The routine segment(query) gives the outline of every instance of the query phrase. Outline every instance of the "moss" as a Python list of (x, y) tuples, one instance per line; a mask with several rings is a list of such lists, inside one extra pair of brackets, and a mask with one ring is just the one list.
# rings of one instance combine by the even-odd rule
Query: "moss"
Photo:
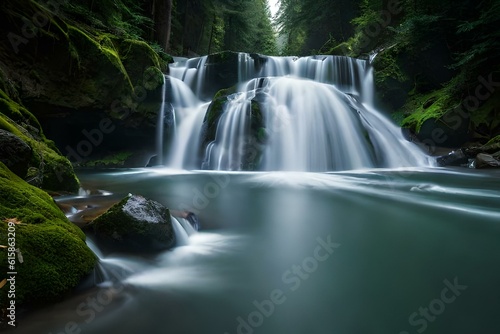
[(488, 128), (491, 132), (500, 127), (500, 117), (499, 119), (500, 111), (500, 92), (495, 92), (494, 95), (490, 96), (479, 108), (471, 113), (471, 120), (474, 126), (477, 127), (483, 126)]
[[(7, 245), (7, 233), (8, 225), (7, 220), (15, 221), (15, 232), (16, 246), (22, 254), (23, 262), (17, 261), (15, 268), (17, 272), (16, 287), (16, 303), (21, 304), (26, 303), (41, 304), (57, 300), (66, 292), (76, 286), (84, 275), (91, 271), (96, 261), (95, 257), (85, 243), (85, 236), (80, 229), (68, 221), (66, 217), (47, 193), (30, 185), (15, 175), (4, 165), (0, 162), (0, 245)], [(0, 301), (3, 308), (7, 304), (6, 289), (0, 289)], [(8, 249), (1, 249), (0, 254), (0, 263), (7, 264)]]
[[(95, 62), (101, 62), (105, 59), (124, 76), (123, 77), (129, 85), (132, 90), (133, 86), (129, 76), (123, 64), (116, 48), (107, 35), (98, 35), (97, 38), (92, 38), (91, 36), (75, 26), (70, 25), (68, 28), (68, 37), (74, 49), (78, 54), (78, 58), (81, 58), (80, 53), (84, 53), (86, 58), (90, 58)], [(103, 65), (101, 66), (106, 66), (106, 60)], [(102, 57), (104, 54), (105, 58)]]
[(163, 74), (157, 67), (151, 66), (146, 69), (144, 73), (144, 77), (143, 86), (148, 90), (153, 90), (157, 88), (162, 86), (164, 84), (165, 78)]
[[(157, 202), (143, 198), (134, 194), (133, 196), (127, 196), (118, 203), (114, 205), (103, 214), (84, 227), (83, 230), (96, 236), (96, 240), (104, 249), (108, 249), (126, 251), (139, 251), (143, 252), (160, 250), (169, 248), (175, 244), (175, 236), (171, 221), (169, 209)], [(129, 201), (133, 201), (132, 205), (135, 215), (125, 212), (124, 207)], [(148, 220), (153, 217), (161, 219), (153, 223)]]
[(352, 54), (352, 46), (347, 42), (343, 42), (339, 44), (332, 48), (327, 51), (327, 54), (339, 56), (351, 56)]
[(52, 191), (61, 191), (76, 192), (79, 188), (79, 182), (69, 161), (59, 153), (52, 141), (46, 139), (39, 123), (35, 117), (26, 109), (11, 99), (0, 89), (0, 128), (10, 132), (18, 136), (31, 147), (33, 153), (30, 166), (35, 167), (39, 170), (38, 180), (33, 183), (39, 185), (44, 189)]
[(20, 105), (9, 97), (3, 90), (0, 90), (0, 111), (11, 119), (18, 124), (23, 125), (26, 130), (33, 136), (39, 137), (43, 137), (43, 134), (41, 126), (36, 117), (25, 108)]
[[(149, 87), (151, 82), (158, 84), (160, 81), (159, 79), (161, 75), (161, 84), (163, 82), (163, 76), (162, 71), (166, 71), (167, 67), (166, 64), (152, 48), (146, 43), (142, 41), (126, 39), (120, 42), (120, 55), (124, 65), (134, 85), (144, 86), (145, 88), (151, 90), (159, 86)], [(158, 80), (151, 80), (151, 78), (156, 79)]]
[(438, 90), (427, 94), (412, 96), (403, 108), (403, 113), (408, 116), (405, 117), (402, 122), (402, 126), (409, 128), (418, 133), (424, 122), (431, 119), (439, 119), (446, 114), (447, 111), (451, 109), (450, 97), (442, 90)]
[(500, 135), (497, 135), (497, 136), (489, 140), (485, 145), (485, 146), (495, 144), (500, 143)]
[(112, 154), (105, 156), (101, 159), (93, 160), (88, 161), (81, 164), (82, 167), (115, 167), (122, 166), (125, 164), (126, 160), (130, 158), (133, 154), (132, 152), (117, 152), (119, 153)]

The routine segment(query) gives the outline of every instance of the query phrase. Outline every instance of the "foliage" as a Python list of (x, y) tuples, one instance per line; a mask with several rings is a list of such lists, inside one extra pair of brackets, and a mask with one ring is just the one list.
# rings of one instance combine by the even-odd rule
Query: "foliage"
[(269, 11), (266, 0), (208, 0), (204, 1), (188, 0), (177, 0), (174, 4), (172, 40), (172, 47), (175, 53), (187, 55), (196, 54), (210, 54), (228, 50), (269, 54), (276, 54), (276, 43), (273, 28), (271, 24)]
[(355, 17), (358, 10), (355, 2), (344, 0), (282, 0), (277, 19), (277, 25), (281, 35), (286, 36), (286, 45), (283, 54), (288, 55), (303, 55), (310, 54), (312, 50), (324, 50), (325, 42), (329, 40), (334, 40), (339, 43), (345, 42), (353, 34), (353, 28), (350, 22)]
[(153, 21), (146, 13), (146, 1), (120, 0), (102, 0), (98, 1), (88, 0), (80, 0), (74, 1), (64, 0), (63, 5), (64, 11), (68, 17), (97, 29), (106, 31), (115, 35), (126, 38), (141, 39), (148, 35), (149, 31), (152, 29)]

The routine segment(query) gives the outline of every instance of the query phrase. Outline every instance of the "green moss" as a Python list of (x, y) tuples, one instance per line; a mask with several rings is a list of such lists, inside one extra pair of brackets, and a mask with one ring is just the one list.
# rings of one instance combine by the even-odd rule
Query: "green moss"
[(450, 97), (442, 89), (426, 94), (412, 96), (403, 108), (403, 113), (408, 116), (405, 117), (402, 122), (402, 126), (409, 128), (419, 133), (421, 127), (424, 122), (430, 119), (439, 119), (446, 114), (447, 111), (451, 110)]
[(119, 152), (114, 154), (108, 155), (102, 158), (103, 159), (91, 160), (81, 164), (81, 166), (86, 167), (115, 167), (122, 166), (124, 165), (126, 160), (130, 158), (133, 154), (132, 152)]
[[(106, 62), (104, 59), (122, 74), (124, 79), (127, 81), (132, 90), (133, 86), (129, 76), (114, 45), (106, 34), (102, 35), (99, 35), (95, 38), (75, 26), (68, 25), (68, 38), (73, 46), (73, 50), (78, 53), (78, 59), (82, 58), (82, 54), (84, 54), (86, 58), (90, 58), (93, 62), (101, 63), (101, 66), (107, 66)], [(103, 60), (105, 64), (102, 64)]]
[[(8, 170), (6, 166), (0, 163), (0, 245), (8, 245), (7, 238), (8, 225), (7, 220), (15, 219), (15, 236), (16, 246), (22, 254), (23, 262), (17, 261), (16, 266), (17, 275), (16, 284), (16, 303), (20, 304), (27, 303), (42, 304), (59, 299), (66, 292), (77, 285), (82, 277), (93, 269), (96, 260), (94, 255), (85, 244), (85, 236), (80, 229), (68, 221), (65, 216), (48, 194), (41, 190), (28, 184)], [(0, 249), (0, 263), (7, 264), (8, 249)], [(6, 289), (0, 289), (0, 301), (3, 309), (7, 302)]]
[(13, 100), (2, 90), (0, 90), (0, 112), (7, 116), (11, 119), (18, 124), (24, 125), (25, 127), (29, 126), (29, 129), (25, 129), (28, 131), (34, 129), (36, 133), (31, 134), (39, 137), (43, 137), (41, 126), (35, 116), (26, 109)]
[(485, 146), (495, 144), (500, 143), (500, 135), (497, 135), (497, 136), (489, 140), (485, 145)]
[(143, 86), (148, 90), (153, 90), (157, 88), (162, 86), (164, 84), (165, 78), (163, 74), (157, 67), (151, 66), (146, 69), (144, 73), (144, 77)]
[(33, 183), (39, 185), (44, 189), (52, 191), (61, 191), (76, 192), (79, 188), (79, 182), (69, 161), (59, 153), (52, 141), (46, 139), (38, 121), (29, 111), (11, 99), (0, 89), (0, 128), (10, 132), (19, 137), (31, 147), (33, 154), (30, 165), (37, 168), (39, 171), (38, 179)]
[(489, 97), (478, 109), (471, 112), (471, 121), (475, 127), (484, 126), (492, 130), (498, 128), (500, 125), (500, 118), (498, 117), (500, 114), (500, 93), (495, 91), (495, 94)]
[[(175, 236), (171, 222), (170, 213), (169, 209), (158, 203), (144, 198), (140, 196), (135, 195), (131, 197), (127, 196), (118, 203), (112, 206), (110, 209), (87, 225), (83, 227), (84, 231), (91, 233), (96, 236), (96, 240), (105, 250), (109, 247), (114, 250), (129, 251), (139, 251), (144, 252), (160, 250), (168, 248), (174, 245), (175, 241)], [(140, 212), (140, 214), (130, 214), (123, 209), (127, 205), (132, 205), (135, 213)], [(153, 223), (147, 219), (155, 216), (159, 220)], [(133, 201), (133, 203), (129, 204), (128, 201)]]
[(326, 53), (331, 55), (344, 56), (351, 56), (352, 54), (352, 46), (347, 42), (343, 42), (339, 44), (328, 50)]

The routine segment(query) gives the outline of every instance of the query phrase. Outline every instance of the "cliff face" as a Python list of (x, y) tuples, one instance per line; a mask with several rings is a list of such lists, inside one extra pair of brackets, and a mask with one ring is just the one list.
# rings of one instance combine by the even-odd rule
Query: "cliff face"
[[(154, 51), (149, 44), (126, 34), (117, 34), (111, 30), (107, 31), (75, 20), (67, 11), (66, 3), (24, 0), (20, 1), (8, 0), (2, 4), (0, 15), (3, 31), (0, 42), (0, 69), (10, 89), (6, 93), (17, 98), (40, 122), (49, 138), (53, 138), (64, 155), (71, 156), (73, 161), (79, 162), (92, 156), (128, 148), (139, 142), (146, 145), (154, 143), (153, 135), (161, 96), (160, 89), (169, 59), (165, 54)], [(101, 129), (103, 120), (112, 131), (101, 133), (102, 139), (95, 135), (93, 141), (87, 134)], [(70, 153), (80, 151), (79, 158)]]

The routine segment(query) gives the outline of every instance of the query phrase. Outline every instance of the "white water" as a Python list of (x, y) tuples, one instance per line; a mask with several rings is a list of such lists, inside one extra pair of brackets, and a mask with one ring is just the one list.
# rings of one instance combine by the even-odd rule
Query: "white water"
[(156, 138), (157, 160), (157, 165), (163, 165), (163, 153), (164, 131), (164, 124), (166, 101), (166, 89), (167, 85), (165, 83), (165, 78), (164, 83), (162, 89), (162, 103), (158, 115), (156, 134)]
[[(328, 173), (276, 172), (265, 173), (188, 172), (174, 173), (160, 169), (94, 171), (79, 175), (82, 184), (98, 184), (114, 194), (126, 194), (131, 189), (172, 208), (193, 211), (203, 223), (203, 229), (189, 237), (189, 243), (145, 258), (133, 255), (99, 254), (99, 250), (91, 245), (108, 274), (98, 288), (73, 293), (61, 303), (20, 314), (15, 333), (67, 333), (68, 324), (84, 333), (100, 334), (119, 333), (127, 334), (152, 333), (221, 334), (225, 333), (288, 334), (418, 333), (420, 327), (409, 321), (410, 316), (421, 323), (426, 319), (418, 310), (441, 310), (439, 302), (444, 291), (447, 299), (455, 296), (449, 285), (459, 284), (462, 288), (443, 313), (434, 312), (435, 322), (429, 322), (425, 334), (460, 333), (499, 333), (498, 312), (500, 308), (499, 223), (500, 174), (496, 171), (401, 168)], [(263, 315), (262, 307), (270, 308), (268, 301), (279, 291), (283, 296), (269, 317)], [(317, 247), (329, 241), (341, 245), (330, 254), (325, 248), (319, 254)], [(248, 330), (242, 329), (241, 321), (254, 324), (260, 313), (262, 321)], [(204, 185), (219, 184), (221, 191), (216, 194)], [(207, 195), (205, 203), (198, 199)], [(479, 324), (487, 331), (478, 331)]]
[(176, 247), (188, 245), (189, 241), (189, 236), (187, 232), (177, 219), (178, 218), (172, 217), (171, 216), (172, 225), (175, 233), (176, 239)]
[[(374, 87), (373, 70), (367, 61), (345, 57), (328, 56), (296, 57), (265, 57), (266, 61), (257, 72), (254, 59), (247, 54), (241, 52), (238, 56), (238, 78), (237, 93), (229, 96), (218, 124), (215, 140), (203, 148), (201, 133), (204, 118), (210, 101), (200, 101), (207, 80), (206, 57), (179, 61), (171, 67), (169, 83), (171, 87), (170, 100), (174, 108), (177, 125), (175, 138), (169, 149), (168, 167), (180, 169), (246, 170), (249, 158), (256, 170), (330, 171), (382, 167), (431, 166), (431, 159), (417, 147), (404, 139), (399, 128), (377, 110), (374, 104)], [(252, 127), (252, 103), (258, 103), (265, 124), (259, 130), (267, 136), (264, 142), (256, 142)]]

